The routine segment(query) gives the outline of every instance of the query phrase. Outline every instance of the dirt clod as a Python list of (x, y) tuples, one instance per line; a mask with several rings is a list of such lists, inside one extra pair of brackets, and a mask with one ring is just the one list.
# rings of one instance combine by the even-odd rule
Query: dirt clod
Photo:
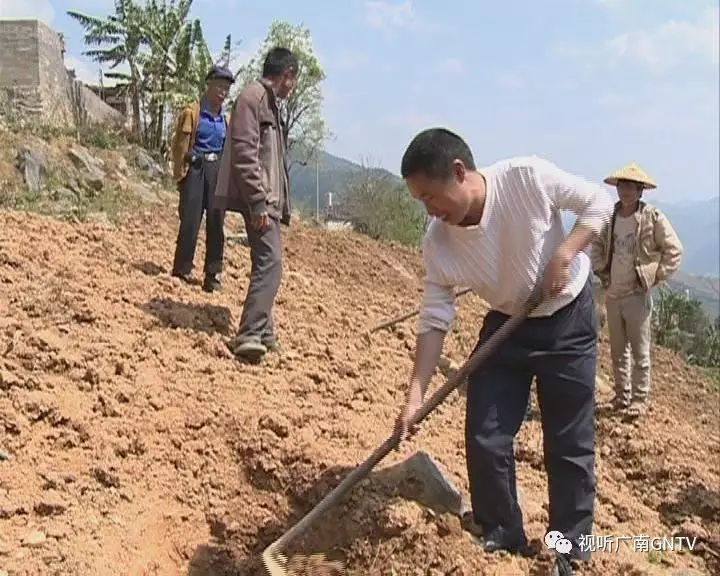
[(316, 554), (308, 556), (297, 555), (289, 559), (287, 566), (287, 576), (345, 576), (346, 572), (342, 563), (335, 561), (332, 562), (327, 560), (324, 554)]

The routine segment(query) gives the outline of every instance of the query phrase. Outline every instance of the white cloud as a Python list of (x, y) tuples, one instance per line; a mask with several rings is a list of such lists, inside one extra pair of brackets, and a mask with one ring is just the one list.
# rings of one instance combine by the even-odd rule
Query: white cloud
[(637, 29), (614, 37), (605, 43), (603, 50), (610, 59), (610, 64), (614, 66), (621, 63), (634, 62), (657, 74), (662, 74), (689, 61), (718, 63), (718, 8), (708, 11), (695, 21), (683, 21), (671, 20), (654, 29), (646, 30)]
[(718, 65), (720, 49), (718, 20), (720, 16), (718, 8), (705, 11), (693, 20), (669, 20), (658, 26), (646, 29), (638, 28), (616, 35), (596, 46), (584, 45), (561, 41), (554, 44), (550, 51), (556, 56), (575, 61), (588, 72), (597, 73), (597, 67), (615, 68), (634, 68), (647, 71), (659, 77), (667, 74), (672, 71), (695, 69), (699, 66)]
[(465, 74), (466, 70), (464, 64), (458, 59), (453, 57), (449, 57), (440, 62), (440, 71), (447, 74), (460, 76)]
[(365, 15), (367, 23), (372, 27), (378, 29), (401, 28), (414, 23), (416, 18), (411, 0), (405, 0), (397, 5), (393, 3), (380, 0), (367, 0), (365, 3)]
[(46, 25), (51, 25), (54, 19), (55, 11), (49, 0), (0, 0), (0, 18), (18, 18), (37, 19), (43, 21)]
[(523, 90), (526, 85), (524, 79), (516, 73), (509, 71), (507, 71), (500, 74), (496, 79), (497, 85), (501, 88), (508, 90)]

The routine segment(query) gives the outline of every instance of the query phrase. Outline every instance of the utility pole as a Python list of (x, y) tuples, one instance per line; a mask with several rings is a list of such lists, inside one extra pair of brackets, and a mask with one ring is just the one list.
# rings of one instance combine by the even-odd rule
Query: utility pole
[(319, 172), (319, 155), (320, 154), (316, 153), (316, 219), (318, 223), (320, 222), (319, 211)]

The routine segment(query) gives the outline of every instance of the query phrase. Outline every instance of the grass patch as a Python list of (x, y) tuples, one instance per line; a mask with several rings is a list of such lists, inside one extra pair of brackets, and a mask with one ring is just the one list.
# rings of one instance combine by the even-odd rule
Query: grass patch
[(716, 390), (720, 391), (720, 367), (700, 367), (700, 370), (710, 378), (713, 383)]

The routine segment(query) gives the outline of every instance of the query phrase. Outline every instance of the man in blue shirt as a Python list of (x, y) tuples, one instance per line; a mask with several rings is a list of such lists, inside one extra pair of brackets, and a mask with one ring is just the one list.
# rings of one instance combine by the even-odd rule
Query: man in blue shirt
[(227, 67), (213, 66), (206, 78), (206, 91), (201, 99), (186, 106), (180, 114), (176, 128), (172, 151), (173, 155), (174, 175), (180, 194), (179, 209), (180, 225), (176, 245), (172, 275), (188, 282), (190, 275), (199, 231), (204, 211), (206, 218), (206, 247), (203, 289), (210, 293), (220, 288), (218, 277), (222, 268), (224, 244), (224, 210), (213, 208), (213, 198), (216, 185), (219, 162), (223, 148), (228, 124), (222, 106), (235, 79)]

